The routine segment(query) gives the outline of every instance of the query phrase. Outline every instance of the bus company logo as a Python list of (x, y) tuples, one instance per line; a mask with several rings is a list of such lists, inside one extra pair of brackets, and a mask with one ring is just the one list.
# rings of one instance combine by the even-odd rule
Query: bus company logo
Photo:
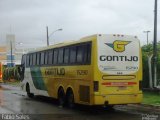
[(132, 41), (121, 41), (117, 40), (112, 43), (104, 43), (107, 45), (112, 48), (113, 48), (114, 51), (119, 52), (124, 52), (125, 50), (125, 46), (127, 45)]

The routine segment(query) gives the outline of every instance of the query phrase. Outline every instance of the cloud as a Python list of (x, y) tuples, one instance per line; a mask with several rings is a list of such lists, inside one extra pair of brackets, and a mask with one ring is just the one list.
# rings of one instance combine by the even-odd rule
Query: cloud
[(153, 0), (93, 0), (44, 0), (1, 0), (0, 3), (0, 28), (1, 34), (0, 41), (4, 42), (6, 34), (11, 32), (10, 27), (11, 25), (12, 31), (16, 36), (16, 42), (23, 42), (25, 47), (36, 47), (46, 45), (46, 26), (50, 27), (49, 28), (49, 33), (50, 33), (59, 28), (63, 28), (63, 31), (55, 32), (50, 38), (50, 43), (53, 44), (53, 41), (59, 42), (60, 41), (79, 39), (84, 36), (99, 33), (117, 33), (134, 35), (138, 35), (141, 40), (142, 44), (145, 44), (146, 40), (146, 35), (142, 32), (145, 30), (150, 30), (152, 31), (149, 35), (150, 41), (153, 39), (153, 10), (154, 4)]

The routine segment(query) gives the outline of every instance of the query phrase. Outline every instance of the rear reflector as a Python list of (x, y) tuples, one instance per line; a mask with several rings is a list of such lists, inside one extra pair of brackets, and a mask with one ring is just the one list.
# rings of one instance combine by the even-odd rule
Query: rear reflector
[(135, 82), (105, 82), (103, 83), (102, 84), (102, 85), (109, 86), (130, 86), (138, 84)]

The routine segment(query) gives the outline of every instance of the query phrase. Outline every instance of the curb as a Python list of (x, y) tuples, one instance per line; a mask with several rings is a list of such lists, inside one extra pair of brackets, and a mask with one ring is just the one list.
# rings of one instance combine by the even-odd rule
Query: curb
[(144, 104), (142, 103), (141, 105), (145, 107), (149, 107), (156, 108), (160, 109), (160, 105), (156, 105)]
[(20, 86), (16, 85), (11, 85), (5, 84), (1, 84), (1, 86), (7, 89), (20, 90)]
[(21, 95), (23, 96), (26, 96), (27, 95), (26, 92), (22, 91), (20, 87), (20, 86), (11, 85), (5, 84), (1, 84), (0, 86), (1, 86), (6, 89), (9, 90), (16, 90), (12, 93)]
[(149, 110), (156, 111), (160, 112), (160, 106), (151, 105), (147, 104), (142, 104), (144, 103), (140, 104), (128, 104), (128, 106), (133, 107), (137, 109)]

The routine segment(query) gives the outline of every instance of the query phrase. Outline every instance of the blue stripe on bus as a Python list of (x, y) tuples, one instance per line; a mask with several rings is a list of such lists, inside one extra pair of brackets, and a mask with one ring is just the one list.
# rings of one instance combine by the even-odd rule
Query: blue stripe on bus
[(41, 72), (40, 67), (31, 67), (30, 70), (31, 70), (31, 74), (34, 85), (36, 89), (43, 90), (47, 90), (47, 86), (46, 88), (44, 81), (42, 77), (42, 73)]

